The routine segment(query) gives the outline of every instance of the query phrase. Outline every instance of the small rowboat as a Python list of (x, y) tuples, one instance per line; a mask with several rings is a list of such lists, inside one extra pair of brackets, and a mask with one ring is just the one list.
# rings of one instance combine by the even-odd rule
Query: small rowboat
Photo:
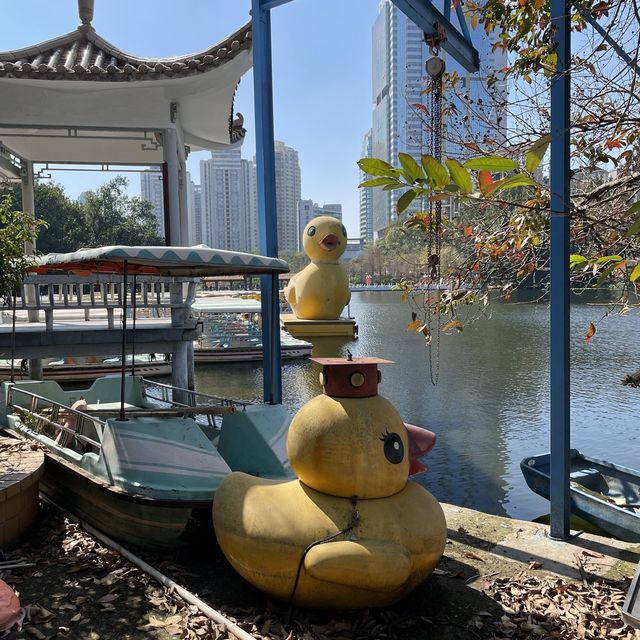
[[(631, 542), (640, 542), (640, 472), (635, 470), (586, 456), (573, 448), (570, 452), (570, 492), (571, 512), (594, 524), (614, 537)], [(548, 500), (550, 496), (550, 454), (545, 454), (526, 458), (521, 463), (521, 470), (530, 489)]]

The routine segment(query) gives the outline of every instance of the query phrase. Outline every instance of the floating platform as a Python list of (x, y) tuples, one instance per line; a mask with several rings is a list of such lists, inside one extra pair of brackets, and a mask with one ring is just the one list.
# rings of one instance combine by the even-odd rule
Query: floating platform
[(0, 550), (5, 550), (18, 542), (34, 523), (37, 517), (38, 503), (39, 481), (43, 473), (44, 453), (38, 449), (34, 449), (32, 443), (26, 443), (17, 439), (5, 437), (0, 437)]
[(340, 318), (336, 320), (305, 320), (299, 319), (293, 314), (283, 314), (281, 317), (281, 327), (294, 337), (303, 339), (317, 337), (346, 337), (352, 339), (356, 339), (358, 335), (358, 327), (354, 318)]

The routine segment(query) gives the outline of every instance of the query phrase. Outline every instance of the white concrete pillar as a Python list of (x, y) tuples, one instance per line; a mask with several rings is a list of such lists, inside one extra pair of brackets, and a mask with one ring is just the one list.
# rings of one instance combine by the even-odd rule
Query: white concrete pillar
[[(33, 219), (35, 215), (34, 180), (33, 162), (25, 161), (23, 165), (21, 185), (22, 189), (22, 208), (23, 212), (30, 214)], [(43, 372), (42, 359), (36, 358), (28, 361), (29, 375), (30, 379), (43, 380)], [(24, 289), (27, 305), (35, 304), (36, 298), (35, 285), (26, 285)], [(28, 312), (28, 322), (39, 322), (39, 311), (31, 308)], [(35, 241), (31, 242), (25, 242), (24, 250), (26, 255), (31, 255), (35, 253)]]
[(172, 128), (164, 130), (163, 143), (164, 162), (166, 162), (167, 170), (167, 183), (165, 187), (168, 193), (169, 217), (169, 234), (171, 246), (181, 246), (181, 212), (179, 178), (179, 162), (178, 139), (176, 130)]
[(187, 193), (189, 188), (187, 175), (186, 160), (182, 153), (179, 161), (180, 179), (180, 191), (179, 195), (180, 205), (180, 221), (181, 245), (185, 246), (189, 246), (193, 244), (190, 239), (191, 234), (190, 225), (190, 220), (188, 210), (188, 202)]
[[(172, 354), (172, 386), (187, 389), (189, 384), (189, 376), (188, 371), (189, 365), (188, 342), (181, 342), (175, 344)], [(170, 286), (171, 314), (171, 323), (173, 327), (184, 327), (187, 315), (187, 310), (182, 306), (183, 302), (183, 288), (182, 283), (176, 282), (172, 282)], [(174, 400), (187, 404), (188, 397), (182, 392), (174, 392)]]

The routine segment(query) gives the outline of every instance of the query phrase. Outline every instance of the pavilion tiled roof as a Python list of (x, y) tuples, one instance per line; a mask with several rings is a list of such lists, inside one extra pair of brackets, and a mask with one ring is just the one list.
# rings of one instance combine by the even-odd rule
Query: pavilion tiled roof
[(232, 59), (241, 51), (251, 49), (251, 24), (250, 22), (223, 41), (199, 53), (169, 58), (144, 58), (125, 53), (99, 36), (90, 24), (82, 24), (75, 31), (42, 43), (14, 51), (0, 52), (0, 78), (9, 77), (33, 79), (88, 81), (145, 81), (175, 77), (184, 77), (204, 73), (219, 66)]

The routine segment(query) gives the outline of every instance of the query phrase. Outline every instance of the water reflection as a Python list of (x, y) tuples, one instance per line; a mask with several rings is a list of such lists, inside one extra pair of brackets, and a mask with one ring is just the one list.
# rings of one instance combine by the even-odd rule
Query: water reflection
[[(427, 426), (438, 434), (438, 443), (426, 460), (430, 471), (416, 478), (441, 500), (522, 518), (533, 518), (548, 510), (548, 503), (530, 492), (521, 476), (518, 462), (527, 455), (548, 451), (549, 405), (549, 310), (547, 304), (496, 304), (491, 319), (481, 320), (458, 335), (441, 337), (439, 351), (434, 344), (430, 352), (423, 338), (405, 331), (410, 311), (395, 292), (354, 293), (350, 308), (360, 327), (360, 339), (354, 343), (326, 338), (314, 348), (314, 355), (344, 355), (347, 348), (355, 355), (379, 356), (394, 361), (395, 365), (383, 365), (380, 393), (389, 399), (407, 422)], [(636, 370), (640, 363), (635, 344), (640, 321), (637, 316), (609, 317), (589, 346), (583, 341), (588, 322), (601, 318), (603, 308), (580, 302), (572, 306), (572, 445), (587, 453), (637, 468), (638, 437), (635, 427), (640, 416), (640, 391), (621, 386), (620, 381), (624, 374)], [(262, 399), (262, 369), (254, 363), (209, 365), (198, 367), (196, 377), (198, 389), (253, 400)], [(288, 361), (283, 368), (284, 403), (294, 411), (320, 392), (319, 366), (309, 361)], [(430, 359), (434, 373), (439, 372), (439, 384), (434, 387), (430, 380)]]

